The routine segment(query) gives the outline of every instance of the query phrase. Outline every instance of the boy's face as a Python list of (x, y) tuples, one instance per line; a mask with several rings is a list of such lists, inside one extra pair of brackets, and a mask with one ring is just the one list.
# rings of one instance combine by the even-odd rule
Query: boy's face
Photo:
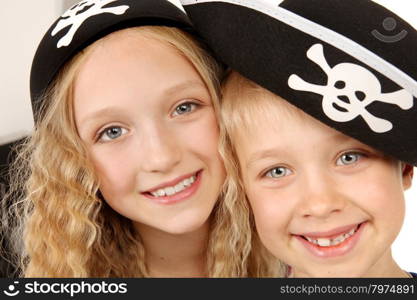
[(411, 185), (412, 171), (403, 172), (403, 165), (383, 155), (376, 150), (330, 128), (305, 114), (282, 114), (282, 103), (276, 102), (265, 115), (255, 113), (252, 130), (238, 137), (236, 141), (236, 148), (242, 171), (242, 176), (255, 219), (258, 232), (263, 243), (275, 256), (292, 267), (292, 274), (297, 277), (346, 277), (399, 276), (401, 271), (392, 259), (390, 247), (402, 227), (405, 210), (403, 191)]

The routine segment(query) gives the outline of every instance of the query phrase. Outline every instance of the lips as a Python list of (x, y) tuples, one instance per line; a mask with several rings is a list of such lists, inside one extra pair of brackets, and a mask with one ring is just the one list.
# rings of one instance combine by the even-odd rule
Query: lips
[(159, 185), (141, 194), (160, 204), (173, 204), (179, 202), (188, 198), (196, 192), (200, 184), (202, 175), (202, 170), (200, 170), (195, 173), (193, 173), (181, 176), (173, 180)]
[(170, 186), (162, 188), (160, 188), (151, 192), (149, 192), (151, 195), (155, 197), (170, 196), (182, 191), (193, 184), (197, 178), (196, 174), (194, 174), (189, 177), (182, 180), (174, 186)]
[(298, 235), (293, 236), (312, 254), (318, 257), (325, 258), (339, 256), (343, 255), (352, 250), (358, 241), (367, 222), (340, 227), (326, 232), (315, 232)]
[(347, 232), (342, 233), (332, 237), (317, 237), (317, 238), (310, 236), (307, 235), (302, 237), (306, 238), (305, 239), (311, 243), (313, 243), (322, 247), (325, 247), (334, 246), (338, 245), (344, 241), (348, 238), (354, 235), (354, 234), (357, 230), (359, 226), (359, 224), (358, 224)]

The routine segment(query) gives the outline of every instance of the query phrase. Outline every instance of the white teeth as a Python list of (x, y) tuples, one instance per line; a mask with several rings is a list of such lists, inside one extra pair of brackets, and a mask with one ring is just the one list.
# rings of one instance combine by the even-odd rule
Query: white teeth
[(176, 193), (177, 193), (183, 190), (185, 187), (183, 184), (180, 183), (178, 184), (174, 187)]
[(317, 238), (317, 243), (319, 246), (326, 247), (330, 246), (331, 240), (322, 238), (318, 239)]
[(315, 239), (305, 236), (304, 237), (311, 243), (318, 245), (322, 247), (326, 247), (333, 246), (337, 245), (341, 243), (349, 237), (353, 235), (357, 229), (357, 226), (347, 233), (343, 234), (342, 234), (332, 239), (321, 238)]
[(346, 239), (345, 235), (341, 236), (339, 236), (333, 239), (332, 240), (332, 245), (335, 245), (340, 243)]
[(163, 189), (159, 189), (156, 193), (156, 196), (165, 196), (165, 191)]
[(155, 197), (170, 196), (182, 191), (186, 188), (194, 183), (196, 179), (195, 175), (192, 176), (178, 183), (177, 185), (160, 189), (154, 192), (150, 193)]
[(168, 196), (175, 194), (176, 192), (174, 187), (168, 187), (170, 188), (166, 188), (165, 191)]

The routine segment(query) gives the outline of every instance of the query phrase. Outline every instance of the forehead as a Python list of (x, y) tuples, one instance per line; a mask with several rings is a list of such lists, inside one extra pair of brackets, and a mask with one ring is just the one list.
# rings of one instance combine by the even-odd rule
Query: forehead
[(175, 48), (164, 41), (158, 40), (140, 32), (128, 30), (122, 30), (102, 39), (87, 53), (87, 57), (81, 66), (75, 79), (73, 99), (74, 111), (76, 116), (93, 109), (118, 101), (127, 100), (136, 101), (140, 99), (153, 98), (157, 97), (170, 87), (177, 86), (189, 81), (197, 82), (204, 86), (198, 73), (190, 62)]
[[(109, 81), (112, 83), (116, 83), (122, 79), (112, 75), (118, 72), (124, 72), (128, 71), (128, 65), (135, 61), (135, 66), (139, 63), (143, 64), (150, 59), (155, 50), (164, 51), (166, 46), (155, 40), (151, 40), (139, 33), (136, 33), (126, 30), (112, 33), (96, 42), (86, 49), (84, 53), (85, 57), (77, 72), (75, 79), (75, 88), (78, 89), (85, 85), (90, 86), (95, 83), (99, 83), (105, 81)], [(131, 70), (132, 72), (136, 67), (132, 65)]]
[(236, 135), (243, 139), (253, 140), (254, 138), (261, 137), (266, 133), (271, 134), (280, 134), (289, 130), (295, 125), (308, 123), (311, 118), (305, 113), (279, 98), (273, 97), (266, 93), (258, 95), (252, 102), (250, 99), (246, 100), (237, 114), (240, 114), (235, 123), (241, 122), (241, 124), (236, 124), (235, 128), (242, 128), (237, 130)]
[(296, 149), (300, 147), (319, 147), (325, 143), (328, 145), (352, 140), (354, 139), (333, 129), (315, 119), (281, 99), (273, 99), (273, 101), (260, 101), (252, 107), (246, 109), (246, 113), (247, 117), (242, 117), (242, 126), (236, 130), (234, 137), (235, 146), (239, 155), (249, 155), (262, 149), (269, 149), (275, 147), (282, 149)]

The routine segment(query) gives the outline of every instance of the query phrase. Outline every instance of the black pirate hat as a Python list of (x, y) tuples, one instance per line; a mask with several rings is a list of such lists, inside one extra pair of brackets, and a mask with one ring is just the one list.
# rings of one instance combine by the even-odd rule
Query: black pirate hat
[(42, 96), (63, 65), (71, 59), (75, 54), (102, 37), (112, 32), (125, 28), (137, 26), (154, 25), (174, 26), (187, 31), (193, 31), (189, 20), (179, 4), (175, 4), (173, 0), (84, 0), (74, 5), (55, 21), (46, 33), (39, 45), (33, 60), (30, 77), (30, 89), (33, 109), (35, 116), (40, 107)]
[(417, 165), (417, 50), (417, 33), (415, 29), (389, 10), (369, 0), (200, 0), (181, 0), (195, 28), (206, 40), (221, 61), (244, 76), (283, 98), (325, 124), (403, 161)]

